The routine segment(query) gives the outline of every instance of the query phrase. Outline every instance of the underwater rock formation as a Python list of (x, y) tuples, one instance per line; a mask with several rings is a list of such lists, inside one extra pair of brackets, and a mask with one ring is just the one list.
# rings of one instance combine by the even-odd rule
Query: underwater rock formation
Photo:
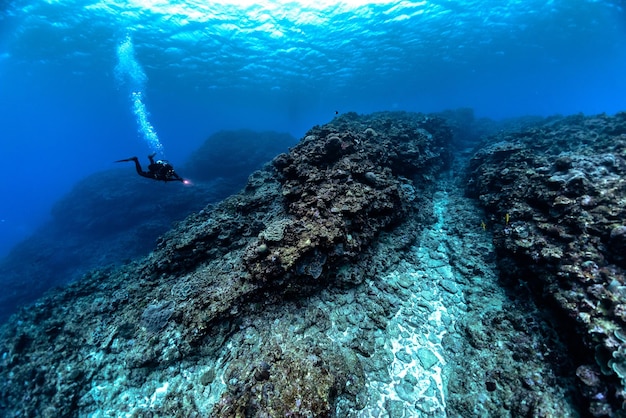
[(575, 362), (580, 392), (587, 401), (586, 410), (593, 416), (613, 416), (622, 410), (626, 395), (626, 112), (611, 116), (553, 118), (534, 128), (515, 133), (504, 133), (485, 142), (471, 160), (468, 189), (469, 194), (479, 199), (488, 214), (485, 224), (494, 235), (501, 271), (511, 286), (519, 290), (530, 289), (541, 309), (552, 310), (557, 328), (568, 343)]
[(195, 181), (209, 181), (221, 177), (229, 179), (238, 184), (238, 189), (244, 186), (250, 173), (261, 168), (263, 164), (270, 160), (279, 153), (284, 152), (291, 146), (295, 145), (298, 140), (289, 134), (271, 131), (255, 131), (244, 129), (240, 130), (219, 131), (211, 135), (189, 159), (180, 171)]
[[(51, 212), (51, 220), (38, 229), (33, 235), (17, 245), (0, 264), (0, 269), (4, 290), (0, 295), (0, 323), (19, 307), (33, 301), (50, 288), (71, 283), (91, 269), (109, 265), (116, 265), (147, 254), (153, 249), (157, 238), (172, 227), (173, 222), (180, 221), (193, 212), (201, 210), (209, 203), (218, 201), (238, 191), (246, 183), (247, 176), (296, 141), (291, 135), (283, 133), (246, 131), (222, 131), (210, 136), (182, 168), (177, 167), (182, 175), (192, 180), (194, 186), (188, 187), (177, 184), (163, 184), (136, 176), (132, 168), (110, 170), (94, 174), (78, 182), (71, 191), (56, 203)], [(219, 146), (221, 140), (228, 142)]]
[[(402, 228), (407, 217), (428, 223), (435, 177), (449, 164), (451, 132), (440, 118), (408, 113), (379, 113), (363, 117), (348, 112), (327, 125), (312, 128), (297, 146), (276, 158), (262, 170), (253, 174), (242, 192), (190, 216), (160, 238), (156, 249), (147, 257), (115, 269), (94, 271), (68, 287), (54, 292), (12, 317), (0, 332), (0, 412), (9, 416), (103, 416), (112, 411), (116, 414), (172, 416), (332, 416), (339, 400), (358, 405), (365, 383), (361, 359), (372, 355), (372, 337), (365, 338), (354, 347), (345, 347), (322, 333), (333, 326), (323, 309), (300, 310), (307, 297), (325, 288), (356, 286), (391, 262), (388, 257), (372, 250), (383, 234), (397, 232), (396, 246), (409, 247), (419, 232), (413, 227)], [(365, 303), (377, 312), (378, 322), (392, 314), (392, 305)]]
[(0, 294), (0, 322), (4, 320), (18, 308), (34, 301), (50, 288), (68, 284), (78, 279), (89, 270), (108, 265), (117, 265), (146, 254), (153, 249), (158, 236), (170, 229), (174, 221), (181, 220), (194, 210), (199, 210), (209, 202), (218, 200), (235, 191), (226, 183), (198, 184), (193, 187), (184, 187), (178, 184), (160, 184), (137, 176), (130, 168), (126, 170), (112, 170), (94, 174), (78, 182), (71, 191), (56, 203), (52, 209), (51, 219), (39, 228), (33, 235), (16, 245), (0, 264), (0, 271), (5, 291)]

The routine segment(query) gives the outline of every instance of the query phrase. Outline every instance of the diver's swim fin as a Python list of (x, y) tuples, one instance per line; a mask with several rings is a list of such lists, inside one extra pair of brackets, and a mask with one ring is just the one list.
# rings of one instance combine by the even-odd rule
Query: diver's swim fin
[(132, 158), (123, 159), (115, 161), (116, 162), (124, 162), (133, 161), (137, 160), (137, 157), (130, 157)]

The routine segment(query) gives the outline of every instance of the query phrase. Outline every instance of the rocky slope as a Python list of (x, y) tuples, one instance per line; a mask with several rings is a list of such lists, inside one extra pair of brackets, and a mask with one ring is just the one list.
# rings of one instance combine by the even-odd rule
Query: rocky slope
[[(162, 237), (156, 249), (148, 257), (111, 271), (94, 271), (66, 289), (53, 293), (12, 319), (2, 328), (0, 371), (0, 409), (7, 415), (70, 416), (80, 414), (106, 415), (110, 411), (167, 416), (286, 416), (330, 416), (340, 398), (352, 403), (364, 384), (361, 367), (354, 351), (325, 338), (318, 342), (307, 335), (282, 340), (281, 335), (290, 332), (289, 320), (305, 296), (328, 285), (353, 287), (385, 265), (385, 259), (370, 250), (384, 231), (398, 231), (400, 247), (410, 245), (418, 233), (413, 229), (397, 230), (407, 216), (427, 222), (435, 177), (449, 162), (450, 131), (442, 120), (424, 115), (383, 113), (365, 117), (346, 114), (327, 125), (313, 128), (294, 149), (275, 158), (271, 165), (251, 176), (244, 190), (214, 207), (195, 213)], [(252, 326), (261, 319), (272, 318), (272, 332)], [(306, 318), (313, 323), (328, 323), (323, 310)], [(380, 306), (389, 315), (393, 307)]]
[(369, 416), (410, 417), (533, 417), (624, 416), (625, 291), (624, 270), (626, 114), (508, 121), (506, 130), (485, 139), (472, 155), (468, 151), (476, 135), (496, 129), (490, 121), (476, 121), (466, 112), (446, 113), (446, 121), (434, 116), (393, 112), (361, 116), (350, 113), (310, 130), (300, 143), (251, 176), (242, 192), (191, 215), (160, 238), (157, 247), (146, 257), (117, 268), (95, 270), (67, 288), (54, 291), (0, 327), (0, 413), (7, 416), (61, 416), (364, 417)]
[(574, 357), (580, 390), (587, 402), (585, 409), (594, 416), (612, 416), (623, 412), (626, 376), (626, 112), (612, 117), (605, 116), (556, 118), (534, 128), (515, 133), (505, 133), (489, 139), (475, 155), (471, 163), (468, 189), (471, 195), (478, 198), (488, 213), (484, 224), (493, 232), (501, 270), (509, 286), (520, 291), (529, 290), (542, 308), (553, 313), (555, 323), (568, 344)]
[(171, 228), (173, 223), (182, 220), (191, 213), (201, 210), (209, 203), (218, 201), (236, 192), (245, 185), (248, 176), (280, 152), (285, 151), (297, 141), (289, 135), (275, 132), (244, 131), (221, 131), (208, 138), (203, 146), (195, 152), (184, 166), (176, 168), (180, 174), (192, 180), (192, 186), (156, 182), (137, 176), (132, 165), (94, 174), (78, 182), (70, 192), (56, 203), (52, 210), (51, 219), (30, 237), (17, 245), (0, 264), (0, 275), (4, 287), (0, 297), (0, 323), (19, 307), (31, 303), (52, 287), (71, 283), (91, 269), (109, 265), (117, 265), (147, 254), (153, 249), (157, 238)]

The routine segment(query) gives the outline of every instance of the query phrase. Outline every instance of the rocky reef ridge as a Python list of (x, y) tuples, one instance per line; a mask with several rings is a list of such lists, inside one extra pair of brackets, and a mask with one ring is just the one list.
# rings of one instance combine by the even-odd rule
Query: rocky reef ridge
[(183, 176), (191, 180), (194, 185), (165, 184), (137, 176), (131, 166), (121, 167), (93, 174), (78, 182), (71, 191), (57, 202), (52, 209), (50, 221), (40, 227), (33, 235), (17, 245), (6, 258), (0, 261), (0, 274), (4, 288), (0, 298), (0, 322), (4, 320), (19, 307), (34, 301), (48, 289), (72, 283), (90, 270), (109, 265), (118, 265), (126, 261), (144, 256), (152, 250), (158, 237), (172, 228), (173, 223), (182, 220), (192, 213), (203, 209), (207, 204), (217, 202), (238, 191), (245, 185), (249, 174), (257, 170), (277, 154), (286, 150), (297, 141), (289, 134), (267, 131), (236, 130), (218, 132), (210, 136), (183, 166), (175, 166)]
[[(0, 410), (7, 416), (106, 416), (110, 410), (142, 417), (147, 413), (165, 416), (331, 416), (339, 400), (354, 403), (364, 384), (362, 367), (354, 351), (326, 339), (319, 342), (290, 328), (288, 318), (297, 311), (298, 300), (328, 286), (343, 287), (356, 286), (384, 264), (371, 249), (385, 231), (397, 231), (407, 217), (428, 223), (432, 190), (437, 175), (449, 164), (451, 133), (442, 119), (410, 113), (383, 113), (364, 116), (349, 113), (311, 131), (288, 153), (280, 155), (262, 170), (253, 174), (242, 192), (194, 214), (161, 237), (156, 249), (147, 257), (113, 270), (94, 271), (66, 289), (53, 292), (13, 318), (1, 329)], [(418, 232), (410, 228), (401, 232), (401, 246), (410, 246)], [(309, 321), (322, 324), (327, 320), (324, 312), (307, 310)], [(392, 306), (380, 306), (390, 315)]]
[(56, 290), (14, 316), (0, 328), (0, 412), (3, 416), (332, 417), (388, 416), (393, 418), (446, 416), (623, 417), (626, 326), (625, 242), (626, 114), (519, 119), (500, 123), (473, 119), (473, 113), (463, 110), (438, 116), (388, 111), (369, 115), (344, 114), (328, 124), (312, 128), (299, 143), (250, 176), (243, 191), (193, 214), (160, 237), (151, 254), (116, 268), (94, 270), (67, 288)]
[(509, 287), (528, 291), (543, 309), (552, 312), (556, 328), (567, 342), (574, 360), (579, 389), (587, 404), (583, 408), (593, 416), (622, 416), (626, 395), (626, 113), (620, 113), (612, 117), (602, 115), (587, 117), (580, 115), (548, 120), (534, 128), (512, 133), (503, 133), (484, 142), (471, 161), (468, 188), (469, 195), (479, 199), (488, 214), (484, 224), (493, 232), (501, 272)]

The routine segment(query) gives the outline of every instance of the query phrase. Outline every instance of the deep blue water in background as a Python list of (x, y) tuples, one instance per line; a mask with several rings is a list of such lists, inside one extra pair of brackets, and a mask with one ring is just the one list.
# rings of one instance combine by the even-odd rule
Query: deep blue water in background
[[(163, 155), (176, 165), (181, 164), (209, 135), (221, 129), (243, 128), (283, 130), (300, 138), (309, 127), (329, 121), (337, 111), (407, 110), (427, 112), (459, 107), (474, 107), (477, 116), (500, 118), (528, 115), (615, 112), (626, 109), (626, 20), (622, 1), (546, 0), (454, 0), (346, 2), (324, 1), (297, 2), (113, 0), (89, 1), (31, 1), (1, 2), (0, 27), (0, 153), (3, 173), (0, 177), (0, 257), (47, 218), (51, 205), (77, 181), (90, 173), (115, 167), (112, 161), (134, 155), (144, 158), (154, 148), (138, 127), (130, 92), (140, 90), (146, 116), (163, 148)], [(132, 58), (146, 78), (126, 80), (114, 71), (119, 62), (118, 48), (128, 41), (133, 50)]]

